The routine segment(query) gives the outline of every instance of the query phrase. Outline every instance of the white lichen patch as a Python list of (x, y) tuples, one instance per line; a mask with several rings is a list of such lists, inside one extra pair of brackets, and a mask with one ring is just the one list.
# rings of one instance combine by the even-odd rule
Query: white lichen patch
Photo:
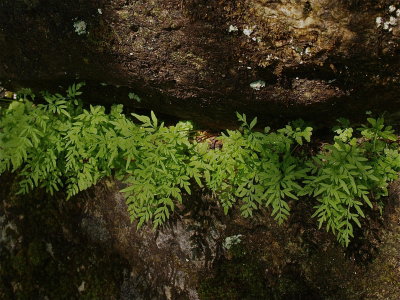
[(98, 14), (102, 15), (103, 14), (102, 9), (98, 8), (98, 10), (97, 8)]
[(77, 21), (73, 24), (73, 26), (74, 28), (76, 33), (79, 35), (83, 35), (87, 33), (86, 28), (87, 30), (87, 25), (85, 21), (81, 20)]
[(230, 25), (228, 29), (229, 34), (231, 32), (237, 32), (238, 31), (238, 27), (233, 25)]
[(260, 89), (265, 87), (266, 86), (266, 82), (261, 80), (256, 80), (258, 81), (255, 81), (251, 83), (250, 82), (250, 87), (255, 90), (260, 90)]
[(385, 30), (388, 30), (389, 28), (389, 22), (385, 22), (383, 26), (384, 31)]
[(259, 43), (263, 40), (259, 37), (252, 37), (252, 40), (257, 42)]
[(376, 20), (375, 20), (377, 28), (378, 28), (382, 25), (383, 19), (382, 21), (382, 17), (376, 17)]
[(247, 36), (249, 36), (253, 33), (253, 29), (248, 27), (247, 27), (243, 29), (243, 34)]
[(392, 32), (394, 27), (398, 26), (400, 17), (400, 9), (397, 9), (394, 5), (390, 5), (388, 9), (390, 15), (385, 18), (379, 16), (375, 18), (376, 27), (378, 28), (382, 26), (383, 30), (385, 30), (389, 32)]
[(241, 243), (241, 238), (244, 236), (240, 234), (236, 235), (234, 235), (232, 236), (226, 237), (224, 242), (223, 243), (223, 247), (227, 250), (231, 249), (232, 247), (233, 246)]

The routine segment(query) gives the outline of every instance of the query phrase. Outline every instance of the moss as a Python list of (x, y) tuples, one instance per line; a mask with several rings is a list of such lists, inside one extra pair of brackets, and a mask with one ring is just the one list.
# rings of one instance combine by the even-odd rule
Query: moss
[[(115, 33), (113, 33), (111, 26), (106, 25), (104, 21), (99, 19), (98, 24), (91, 24), (91, 30), (89, 35), (87, 35), (87, 39), (88, 45), (94, 49), (95, 49), (100, 52), (103, 52), (111, 48), (112, 41), (114, 38)], [(90, 63), (91, 59), (87, 58)]]
[(199, 288), (199, 294), (201, 299), (266, 299), (270, 293), (266, 285), (263, 274), (263, 269), (258, 260), (247, 254), (247, 250), (242, 245), (234, 245), (229, 251), (228, 256), (230, 258), (224, 258), (217, 263), (214, 275), (205, 279)]
[(265, 248), (261, 249), (252, 250), (249, 244), (242, 243), (234, 245), (226, 254), (225, 257), (216, 262), (214, 273), (206, 278), (201, 284), (199, 290), (200, 299), (280, 299), (284, 300), (291, 299), (306, 299), (311, 300), (322, 299), (319, 294), (307, 281), (301, 273), (301, 266), (293, 263), (283, 264), (282, 269), (279, 273), (272, 271), (275, 267), (262, 258)]
[(27, 252), (27, 257), (30, 263), (31, 264), (35, 267), (36, 267), (43, 263), (45, 260), (47, 256), (45, 245), (41, 241), (35, 240), (29, 244)]
[(16, 274), (21, 275), (25, 273), (27, 268), (27, 263), (25, 255), (23, 251), (21, 249), (17, 254), (11, 257), (11, 265), (14, 272), (15, 270)]
[(194, 66), (197, 70), (201, 70), (206, 65), (206, 61), (201, 57), (191, 52), (187, 53), (180, 52), (178, 51), (179, 52), (174, 52), (171, 54), (171, 58), (175, 61), (181, 64)]
[(130, 16), (132, 14), (128, 11), (130, 10), (121, 10), (116, 12), (119, 18), (123, 20), (127, 20)]

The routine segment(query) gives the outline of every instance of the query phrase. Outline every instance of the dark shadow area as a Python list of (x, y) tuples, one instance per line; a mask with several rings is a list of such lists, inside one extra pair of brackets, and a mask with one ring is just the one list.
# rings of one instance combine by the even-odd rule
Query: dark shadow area
[(14, 176), (6, 173), (1, 176), (0, 203), (0, 212), (2, 235), (0, 243), (0, 298), (5, 300), (10, 299), (77, 299), (83, 297), (94, 299), (115, 299), (120, 293), (120, 287), (124, 281), (124, 274), (129, 268), (128, 262), (117, 254), (104, 247), (90, 243), (86, 237), (82, 235), (79, 226), (81, 213), (79, 204), (72, 200), (62, 204), (62, 195), (51, 196), (38, 189), (28, 195), (16, 196)]

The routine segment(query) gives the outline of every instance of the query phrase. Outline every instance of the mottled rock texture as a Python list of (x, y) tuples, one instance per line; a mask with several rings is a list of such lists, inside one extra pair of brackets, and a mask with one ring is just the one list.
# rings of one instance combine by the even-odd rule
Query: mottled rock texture
[[(400, 295), (400, 235), (399, 182), (392, 184), (390, 199), (386, 199), (386, 208), (382, 217), (377, 211), (371, 212), (363, 223), (363, 230), (357, 232), (357, 236), (348, 249), (341, 248), (332, 236), (318, 229), (311, 215), (311, 205), (304, 201), (293, 203), (294, 207), (291, 217), (284, 225), (278, 226), (268, 212), (263, 212), (250, 219), (243, 219), (236, 211), (225, 217), (207, 195), (186, 197), (185, 205), (162, 230), (153, 231), (147, 226), (137, 232), (134, 224), (130, 223), (124, 199), (118, 191), (118, 183), (106, 182), (91, 189), (90, 198), (85, 207), (86, 218), (94, 218), (95, 222), (103, 224), (103, 230), (110, 233), (110, 241), (102, 242), (102, 234), (85, 233), (100, 244), (106, 245), (131, 262), (133, 281), (145, 281), (148, 289), (144, 294), (165, 299), (398, 299)], [(227, 238), (240, 235), (240, 242), (227, 249), (223, 246)]]
[(137, 231), (136, 224), (130, 222), (125, 200), (118, 191), (121, 187), (118, 182), (106, 180), (65, 203), (62, 194), (51, 197), (38, 190), (24, 196), (15, 196), (15, 184), (12, 176), (5, 174), (0, 177), (0, 259), (0, 299), (45, 299), (81, 298), (94, 299), (269, 299), (400, 299), (400, 213), (399, 182), (393, 183), (390, 198), (385, 200), (386, 206), (382, 216), (376, 211), (369, 211), (366, 219), (362, 219), (363, 229), (356, 232), (356, 237), (347, 250), (338, 245), (333, 236), (317, 229), (316, 221), (310, 218), (313, 204), (305, 200), (292, 202), (292, 213), (288, 221), (279, 227), (268, 211), (260, 212), (250, 219), (243, 219), (236, 210), (225, 216), (210, 196), (199, 191), (185, 198), (184, 203), (165, 226), (154, 232), (148, 225)]
[[(399, 42), (400, 36), (400, 20), (397, 16), (397, 10), (390, 12), (389, 7), (395, 1), (379, 0), (235, 0), (113, 0), (109, 1), (99, 0), (3, 0), (0, 4), (0, 77), (7, 86), (29, 86), (49, 89), (78, 80), (85, 80), (91, 84), (87, 92), (90, 102), (123, 103), (129, 107), (151, 109), (180, 118), (189, 118), (207, 126), (222, 127), (231, 124), (236, 110), (258, 116), (271, 123), (281, 123), (293, 118), (301, 117), (323, 124), (340, 116), (360, 117), (367, 110), (388, 110), (392, 113), (397, 113), (400, 76)], [(74, 24), (81, 21), (86, 23), (86, 33), (77, 32)], [(129, 91), (135, 91), (143, 100), (139, 103), (128, 98)], [(256, 90), (251, 88), (250, 83), (263, 80), (266, 86)], [(112, 86), (102, 87), (98, 83), (106, 83)], [(376, 17), (381, 17), (381, 24), (376, 22)]]

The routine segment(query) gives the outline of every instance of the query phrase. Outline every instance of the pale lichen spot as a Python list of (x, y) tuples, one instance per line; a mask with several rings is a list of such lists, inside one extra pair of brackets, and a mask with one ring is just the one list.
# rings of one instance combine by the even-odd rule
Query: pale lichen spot
[(229, 34), (231, 32), (237, 32), (238, 31), (238, 27), (233, 25), (230, 25), (228, 29)]
[(383, 21), (382, 18), (383, 17), (376, 17), (376, 25), (378, 29), (381, 25)]
[(246, 27), (246, 28), (243, 29), (243, 33), (244, 35), (249, 36), (253, 33), (253, 29), (251, 28)]
[(223, 243), (223, 247), (228, 250), (232, 248), (232, 246), (236, 245), (241, 243), (243, 235), (239, 234), (238, 235), (234, 235), (232, 236), (226, 237), (224, 242)]
[(390, 29), (389, 28), (389, 22), (385, 22), (383, 25), (383, 29), (386, 30)]
[(261, 80), (256, 80), (258, 81), (255, 81), (251, 83), (250, 82), (250, 87), (255, 90), (260, 90), (260, 89), (265, 87), (266, 86), (266, 82)]
[(78, 287), (78, 291), (81, 293), (85, 291), (85, 281), (82, 281), (81, 285)]
[(87, 25), (85, 21), (81, 20), (80, 21), (76, 21), (73, 25), (74, 28), (76, 33), (79, 35), (82, 35), (87, 33), (87, 30), (86, 32)]

